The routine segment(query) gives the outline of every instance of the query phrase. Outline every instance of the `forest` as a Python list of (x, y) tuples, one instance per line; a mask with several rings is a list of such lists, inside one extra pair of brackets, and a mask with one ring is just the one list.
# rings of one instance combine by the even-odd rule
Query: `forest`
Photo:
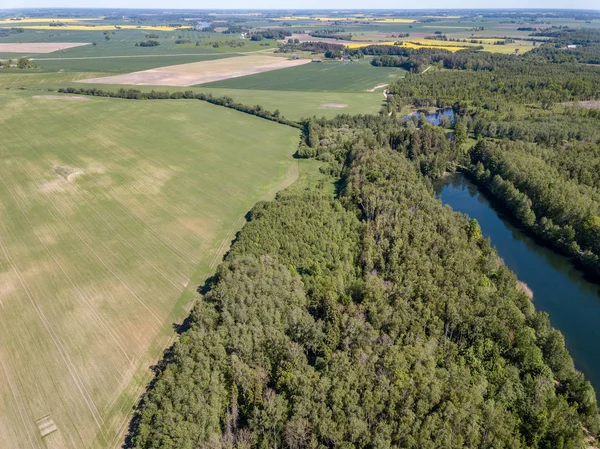
[[(600, 109), (578, 107), (586, 101), (593, 101), (600, 97), (600, 68), (571, 61), (556, 62), (555, 53), (567, 50), (555, 50), (554, 55), (548, 56), (547, 48), (540, 48), (518, 58), (508, 55), (486, 55), (473, 52), (457, 52), (453, 54), (429, 54), (427, 63), (435, 64), (440, 68), (424, 76), (413, 74), (391, 86), (387, 110), (394, 114), (405, 106), (452, 108), (458, 117), (452, 127), (462, 129), (460, 142), (452, 142), (453, 151), (448, 151), (444, 145), (435, 145), (427, 152), (429, 161), (435, 160), (433, 172), (430, 165), (422, 166), (424, 174), (435, 177), (445, 170), (463, 169), (503, 204), (516, 221), (553, 247), (570, 256), (594, 276), (600, 274), (600, 202), (599, 180)], [(587, 42), (587, 48), (594, 52), (600, 49), (596, 31), (573, 33), (580, 42)], [(410, 144), (401, 149), (410, 157)], [(561, 38), (564, 30), (555, 33)]]
[(136, 417), (130, 442), (135, 448), (254, 447), (405, 447), (409, 448), (466, 447), (582, 447), (583, 439), (598, 432), (598, 414), (594, 390), (574, 368), (560, 333), (550, 327), (547, 315), (535, 312), (531, 302), (482, 236), (477, 222), (455, 213), (434, 198), (428, 179), (400, 152), (379, 143), (372, 129), (355, 127), (353, 132), (333, 121), (325, 126), (311, 125), (329, 145), (346, 146), (339, 194), (335, 197), (315, 189), (283, 191), (274, 202), (257, 204), (191, 317), (190, 327), (167, 355)]
[[(321, 172), (336, 182), (335, 194), (318, 185), (297, 185), (279, 193), (274, 201), (256, 204), (215, 276), (199, 289), (202, 294), (177, 342), (166, 352), (132, 422), (127, 445), (133, 448), (414, 448), (584, 448), (598, 436), (600, 423), (595, 391), (574, 366), (561, 333), (551, 327), (547, 314), (536, 311), (527, 293), (484, 238), (477, 221), (452, 211), (433, 196), (432, 181), (449, 172), (462, 170), (492, 194), (521, 225), (594, 271), (600, 267), (600, 143), (598, 110), (578, 107), (578, 102), (598, 99), (600, 70), (571, 61), (556, 63), (556, 52), (534, 51), (519, 57), (462, 51), (416, 50), (390, 55), (371, 47), (374, 61), (400, 61), (418, 68), (435, 65), (426, 75), (417, 71), (391, 86), (380, 115), (340, 115), (333, 119), (311, 118), (295, 124), (303, 130), (296, 156), (322, 161)], [(405, 107), (453, 108), (455, 119), (434, 127), (423, 118), (404, 116)]]

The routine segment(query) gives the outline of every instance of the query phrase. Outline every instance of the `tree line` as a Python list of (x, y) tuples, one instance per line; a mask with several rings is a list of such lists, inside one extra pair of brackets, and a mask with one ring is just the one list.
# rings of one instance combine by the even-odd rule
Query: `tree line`
[(209, 93), (196, 92), (190, 91), (178, 92), (158, 91), (143, 92), (137, 89), (126, 89), (122, 88), (117, 91), (107, 91), (102, 89), (90, 88), (77, 88), (69, 87), (67, 88), (59, 88), (56, 92), (63, 93), (114, 98), (132, 99), (135, 100), (170, 100), (193, 99), (204, 101), (217, 105), (222, 106), (252, 115), (297, 128), (303, 128), (300, 123), (285, 118), (278, 109), (272, 112), (265, 109), (261, 105), (249, 106), (235, 102), (230, 96), (215, 97)]

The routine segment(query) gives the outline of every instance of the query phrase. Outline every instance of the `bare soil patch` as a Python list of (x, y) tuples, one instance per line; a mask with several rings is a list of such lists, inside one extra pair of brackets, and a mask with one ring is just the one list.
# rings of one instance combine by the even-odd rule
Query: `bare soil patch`
[(291, 60), (277, 57), (261, 55), (251, 55), (215, 60), (169, 66), (126, 74), (78, 81), (84, 83), (118, 84), (135, 85), (180, 86), (191, 86), (275, 70), (302, 65), (311, 62), (309, 59)]
[(344, 108), (348, 106), (347, 104), (337, 103), (324, 103), (322, 106), (325, 108)]
[[(589, 109), (600, 108), (600, 101), (598, 100), (591, 100), (589, 101), (581, 101), (577, 102), (576, 106), (583, 108)], [(569, 106), (573, 106), (576, 104), (573, 102), (565, 102), (560, 104)]]
[(75, 169), (67, 166), (54, 166), (53, 169), (57, 174), (66, 180), (70, 182), (72, 182), (76, 176), (84, 174), (83, 173), (83, 171), (79, 169)]
[(61, 50), (82, 46), (90, 44), (88, 43), (81, 43), (71, 42), (59, 43), (61, 42), (53, 43), (45, 42), (47, 43), (0, 43), (0, 53), (50, 53)]
[(82, 96), (71, 96), (51, 95), (36, 95), (31, 97), (34, 99), (51, 100), (79, 101), (89, 101), (89, 98)]

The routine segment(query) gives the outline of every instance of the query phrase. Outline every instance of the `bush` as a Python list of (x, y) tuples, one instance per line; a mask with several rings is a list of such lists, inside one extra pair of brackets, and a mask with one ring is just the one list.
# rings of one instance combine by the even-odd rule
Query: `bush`
[(156, 40), (147, 40), (139, 43), (139, 46), (142, 47), (150, 47), (159, 46), (160, 44), (160, 42)]

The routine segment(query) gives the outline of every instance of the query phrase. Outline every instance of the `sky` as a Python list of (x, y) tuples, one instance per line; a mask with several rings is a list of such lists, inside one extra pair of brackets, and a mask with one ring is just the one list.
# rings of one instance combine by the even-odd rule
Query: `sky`
[(331, 9), (339, 8), (348, 9), (422, 9), (427, 8), (436, 9), (467, 9), (500, 8), (505, 9), (520, 8), (600, 9), (600, 0), (459, 0), (400, 1), (396, 0), (286, 0), (285, 2), (273, 0), (88, 0), (84, 3), (80, 0), (0, 0), (0, 9), (37, 7), (116, 8), (199, 9)]

